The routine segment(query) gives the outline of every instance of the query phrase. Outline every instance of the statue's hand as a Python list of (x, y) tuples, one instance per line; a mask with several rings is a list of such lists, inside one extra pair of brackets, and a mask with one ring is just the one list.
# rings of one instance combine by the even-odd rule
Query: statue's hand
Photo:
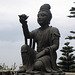
[(24, 20), (20, 18), (19, 20), (21, 24), (27, 24), (27, 21)]
[(37, 54), (36, 53), (36, 58), (40, 58), (40, 57), (45, 55), (45, 50), (42, 51)]
[(19, 16), (19, 20), (21, 24), (27, 24), (26, 18), (27, 20), (28, 16), (24, 14), (21, 15), (17, 15)]
[(36, 58), (38, 58), (45, 55), (49, 53), (49, 50), (47, 48), (42, 51), (36, 54)]

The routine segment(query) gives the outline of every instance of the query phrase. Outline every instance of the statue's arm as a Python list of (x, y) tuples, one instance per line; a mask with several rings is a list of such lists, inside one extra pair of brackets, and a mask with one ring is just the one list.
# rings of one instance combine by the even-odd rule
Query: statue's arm
[(25, 38), (30, 38), (30, 34), (27, 23), (23, 23), (22, 25), (23, 33)]
[(52, 35), (50, 39), (52, 39), (48, 42), (51, 44), (50, 46), (46, 48), (46, 52), (52, 51), (56, 51), (59, 47), (60, 35), (60, 33), (58, 29), (57, 28), (53, 28), (51, 35)]
[(22, 25), (24, 36), (25, 38), (29, 38), (30, 36), (30, 35), (27, 23), (26, 18), (27, 20), (28, 16), (24, 14), (20, 15), (19, 16), (19, 20)]
[(53, 44), (51, 46), (47, 47), (45, 51), (46, 51), (46, 53), (53, 51), (56, 51), (59, 47), (59, 37), (57, 37), (54, 41), (53, 39)]
[(59, 48), (59, 38), (58, 38), (53, 41), (53, 45), (46, 47), (43, 51), (39, 52), (36, 56), (36, 58), (38, 58), (47, 54), (55, 51)]

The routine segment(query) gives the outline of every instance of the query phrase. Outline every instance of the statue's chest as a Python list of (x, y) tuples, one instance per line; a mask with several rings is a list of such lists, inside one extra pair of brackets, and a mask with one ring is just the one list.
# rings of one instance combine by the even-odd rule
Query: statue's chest
[(37, 31), (36, 38), (35, 38), (37, 43), (41, 43), (39, 44), (44, 43), (48, 42), (50, 34), (49, 36), (49, 30), (45, 29), (47, 30), (42, 30), (44, 31), (41, 30)]

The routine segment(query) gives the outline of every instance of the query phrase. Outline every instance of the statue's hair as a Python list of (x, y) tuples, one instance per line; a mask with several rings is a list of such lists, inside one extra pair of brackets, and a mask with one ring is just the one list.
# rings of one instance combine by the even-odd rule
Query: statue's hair
[(41, 10), (50, 10), (51, 8), (52, 7), (48, 4), (45, 4), (41, 6), (40, 9)]

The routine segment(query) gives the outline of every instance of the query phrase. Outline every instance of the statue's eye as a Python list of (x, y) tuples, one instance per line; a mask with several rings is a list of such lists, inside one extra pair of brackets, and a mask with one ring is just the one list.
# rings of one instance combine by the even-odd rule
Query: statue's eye
[(42, 13), (41, 16), (48, 16), (46, 14)]
[(48, 16), (46, 14), (42, 13), (43, 14), (38, 14), (37, 17), (43, 17)]

